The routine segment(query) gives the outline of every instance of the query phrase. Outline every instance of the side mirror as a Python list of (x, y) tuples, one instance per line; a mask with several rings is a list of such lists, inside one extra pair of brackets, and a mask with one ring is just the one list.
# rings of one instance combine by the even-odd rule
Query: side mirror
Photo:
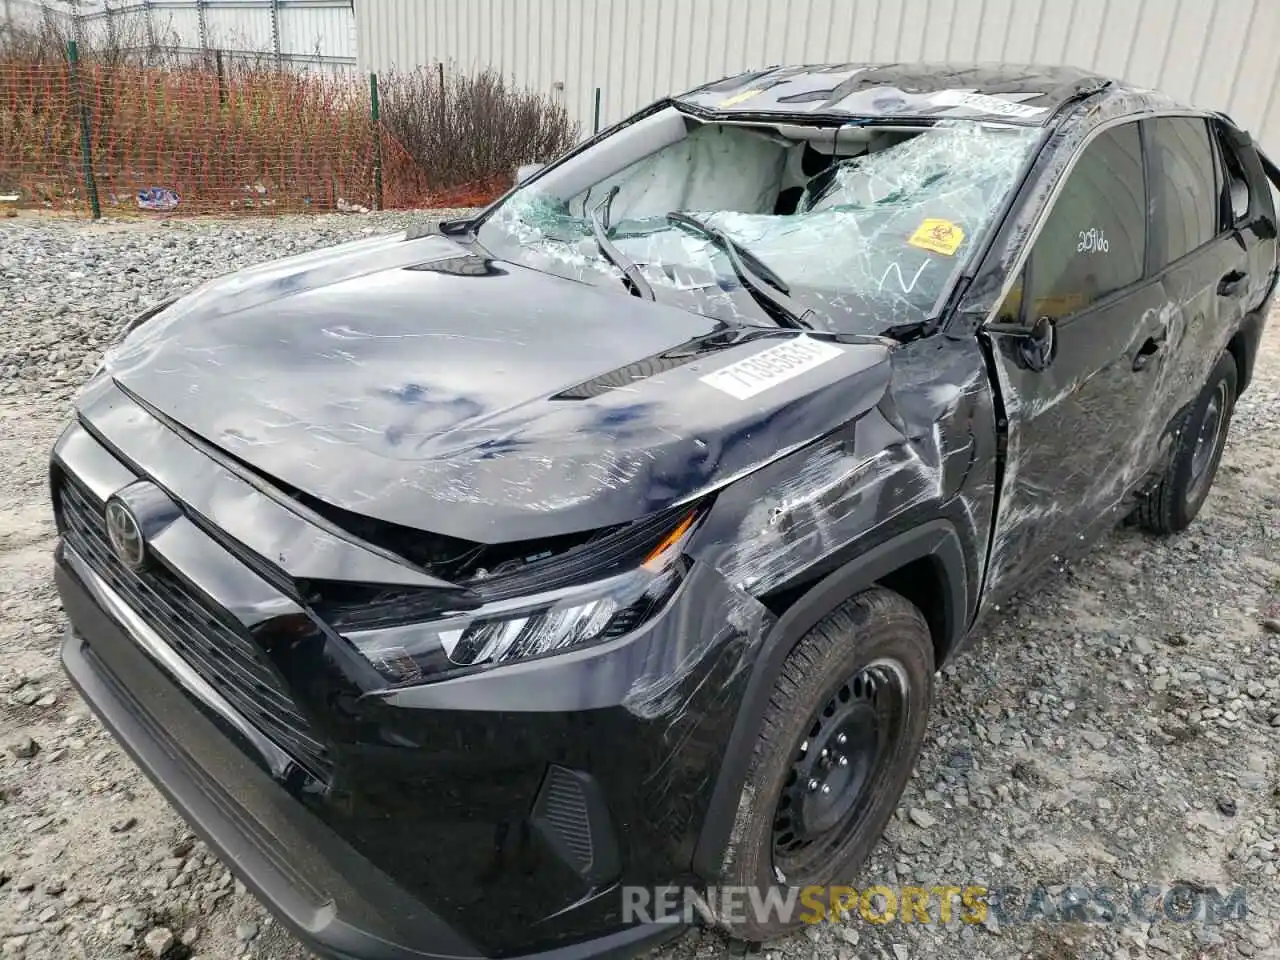
[(1230, 183), (1230, 201), (1233, 217), (1238, 222), (1247, 215), (1250, 204), (1249, 190), (1247, 184), (1242, 180), (1233, 177)]
[(544, 163), (533, 163), (521, 165), (517, 168), (515, 180), (517, 184), (522, 183), (537, 173), (546, 166)]
[(1010, 344), (1014, 360), (1019, 367), (1037, 372), (1045, 370), (1052, 362), (1056, 354), (1056, 324), (1050, 316), (1040, 316), (1028, 326), (1020, 324), (988, 324), (985, 328), (988, 332), (1007, 335), (1012, 339)]
[(1040, 316), (1033, 322), (1026, 338), (1020, 345), (1021, 359), (1027, 369), (1035, 371), (1045, 370), (1051, 363), (1056, 353), (1056, 328), (1053, 320), (1047, 316)]

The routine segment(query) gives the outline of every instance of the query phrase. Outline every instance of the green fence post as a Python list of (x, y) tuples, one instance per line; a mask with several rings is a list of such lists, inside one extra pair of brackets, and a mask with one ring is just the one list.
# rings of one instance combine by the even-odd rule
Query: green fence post
[(220, 107), (224, 107), (227, 101), (225, 70), (223, 52), (219, 49), (215, 51), (215, 66), (217, 97), (218, 101)]
[(601, 87), (596, 87), (594, 97), (593, 135), (597, 134), (600, 128), (602, 93)]
[(71, 81), (75, 90), (79, 111), (83, 177), (90, 202), (93, 220), (102, 218), (96, 182), (93, 170), (91, 138), (91, 116), (89, 106), (85, 100), (80, 81), (79, 69), (78, 46), (76, 40), (69, 40), (67, 50)]
[(381, 210), (383, 205), (383, 179), (379, 97), (377, 77), (376, 72), (370, 72), (371, 115), (374, 141), (374, 210)]

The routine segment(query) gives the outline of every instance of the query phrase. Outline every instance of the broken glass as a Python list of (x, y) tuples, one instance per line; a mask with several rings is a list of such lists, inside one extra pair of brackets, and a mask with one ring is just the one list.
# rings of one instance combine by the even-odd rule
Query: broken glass
[[(1040, 134), (1037, 129), (966, 120), (945, 120), (923, 130), (878, 125), (841, 128), (832, 142), (831, 129), (825, 130), (825, 169), (810, 177), (801, 172), (800, 156), (820, 141), (790, 139), (768, 129), (696, 123), (686, 137), (637, 159), (571, 196), (562, 197), (537, 181), (515, 192), (482, 227), (482, 242), (500, 257), (589, 282), (624, 287), (621, 272), (601, 256), (592, 235), (588, 210), (616, 188), (609, 231), (614, 246), (640, 269), (661, 300), (670, 300), (716, 318), (766, 324), (773, 322), (742, 291), (731, 264), (718, 244), (667, 222), (667, 213), (681, 210), (726, 233), (790, 286), (796, 301), (815, 312), (817, 326), (839, 332), (870, 333), (923, 319), (1012, 189)], [(779, 200), (788, 192), (800, 195), (790, 206)], [(696, 294), (681, 299), (664, 293)]]

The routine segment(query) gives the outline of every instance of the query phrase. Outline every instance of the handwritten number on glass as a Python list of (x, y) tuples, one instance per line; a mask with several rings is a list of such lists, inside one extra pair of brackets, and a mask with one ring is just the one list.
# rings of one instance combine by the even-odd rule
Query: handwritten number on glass
[(1087, 231), (1080, 231), (1077, 247), (1077, 253), (1108, 253), (1109, 245), (1104, 232), (1095, 228), (1091, 228)]

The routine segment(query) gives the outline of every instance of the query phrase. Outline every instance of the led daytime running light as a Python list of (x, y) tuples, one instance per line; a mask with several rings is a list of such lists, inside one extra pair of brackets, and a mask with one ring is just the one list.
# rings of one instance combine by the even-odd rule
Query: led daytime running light
[(681, 548), (693, 529), (698, 513), (693, 510), (651, 551), (639, 567), (601, 581), (536, 596), (498, 602), (478, 610), (431, 622), (346, 634), (378, 670), (394, 683), (413, 683), (428, 675), (470, 667), (489, 666), (548, 654), (626, 634), (642, 625), (664, 606), (683, 580), (686, 565), (680, 560)]

